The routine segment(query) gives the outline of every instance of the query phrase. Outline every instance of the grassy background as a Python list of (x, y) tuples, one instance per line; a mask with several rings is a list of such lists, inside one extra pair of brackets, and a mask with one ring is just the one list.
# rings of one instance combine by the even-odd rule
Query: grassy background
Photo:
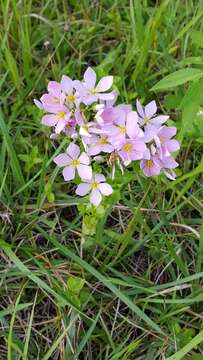
[(178, 179), (172, 183), (163, 178), (149, 180), (134, 173), (124, 183), (99, 225), (94, 240), (97, 244), (92, 247), (91, 239), (81, 246), (81, 216), (76, 208), (78, 200), (73, 197), (72, 185), (62, 184), (62, 179), (52, 162), (57, 150), (51, 142), (46, 128), (41, 125), (39, 111), (33, 105), (33, 98), (41, 95), (50, 79), (59, 80), (62, 74), (80, 78), (87, 65), (94, 66), (100, 76), (112, 73), (120, 93), (120, 101), (135, 103), (137, 97), (144, 101), (154, 98), (158, 103), (161, 110), (170, 114), (180, 133), (184, 118), (180, 103), (188, 90), (188, 84), (155, 94), (149, 89), (166, 75), (191, 64), (195, 67), (203, 68), (202, 38), (196, 39), (194, 30), (202, 31), (203, 4), (199, 0), (165, 0), (161, 1), (137, 0), (66, 1), (48, 0), (0, 0), (0, 140), (0, 205), (1, 227), (0, 260), (0, 359), (44, 360), (49, 359), (60, 360), (110, 360), (203, 359), (202, 307), (203, 295), (202, 280), (203, 234), (201, 230), (203, 206), (202, 197), (203, 191), (202, 180), (203, 164), (201, 160), (202, 152), (203, 128), (194, 129), (181, 136), (182, 144), (178, 159), (180, 166)]

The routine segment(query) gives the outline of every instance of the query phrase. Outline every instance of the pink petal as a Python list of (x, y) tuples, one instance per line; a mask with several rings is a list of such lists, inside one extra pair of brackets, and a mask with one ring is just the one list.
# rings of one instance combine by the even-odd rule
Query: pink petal
[(78, 185), (76, 190), (76, 194), (81, 196), (85, 196), (88, 192), (89, 194), (90, 188), (91, 190), (91, 185), (87, 183), (82, 183)]
[(131, 111), (127, 113), (127, 117), (128, 121), (130, 121), (136, 123), (138, 122), (138, 115), (136, 111)]
[(174, 139), (167, 141), (165, 145), (166, 145), (168, 151), (170, 152), (174, 152), (180, 149), (180, 145), (178, 141)]
[(95, 95), (88, 95), (82, 98), (82, 102), (86, 105), (90, 105), (95, 102), (97, 101), (97, 96)]
[(161, 115), (159, 116), (157, 116), (152, 119), (151, 118), (151, 122), (150, 120), (151, 124), (153, 124), (157, 126), (158, 125), (160, 125), (166, 122), (169, 118), (169, 116)]
[(140, 102), (138, 101), (140, 100), (136, 100), (136, 105), (138, 113), (143, 119), (145, 116), (143, 108)]
[(80, 126), (84, 125), (84, 120), (82, 116), (82, 115), (79, 110), (76, 109), (75, 112), (75, 119), (78, 125), (80, 125)]
[(74, 179), (75, 175), (75, 167), (72, 165), (68, 166), (63, 169), (63, 176), (65, 181), (69, 181)]
[(102, 93), (98, 93), (97, 95), (100, 100), (109, 101), (114, 99), (114, 94), (112, 93), (104, 93), (106, 94)]
[(66, 153), (62, 153), (60, 154), (53, 159), (54, 162), (60, 167), (64, 167), (68, 165), (69, 162), (70, 164), (71, 159)]
[(72, 79), (65, 75), (63, 75), (61, 81), (61, 87), (63, 91), (67, 94), (68, 94), (72, 93), (73, 89), (73, 83)]
[(163, 171), (167, 177), (171, 180), (175, 180), (176, 178), (176, 173), (172, 170), (171, 169), (169, 170), (163, 169)]
[(165, 125), (161, 127), (158, 133), (158, 137), (159, 136), (164, 139), (167, 140), (168, 140), (174, 136), (176, 135), (177, 129), (176, 127), (168, 126)]
[(42, 117), (42, 124), (46, 125), (52, 127), (50, 126), (55, 126), (57, 122), (57, 118), (56, 115), (52, 114), (48, 115), (46, 115)]
[(33, 101), (36, 106), (40, 109), (43, 109), (43, 105), (42, 104), (39, 100), (35, 99)]
[(105, 182), (105, 180), (106, 180), (104, 175), (102, 174), (96, 174), (94, 177), (95, 181), (100, 183), (101, 182)]
[(80, 153), (80, 149), (79, 146), (73, 143), (70, 143), (66, 151), (67, 151), (67, 152), (70, 156), (73, 159), (77, 159)]
[(87, 89), (93, 89), (95, 87), (96, 79), (96, 74), (94, 70), (90, 67), (88, 67), (84, 74), (85, 85), (89, 88)]
[(168, 157), (164, 157), (161, 162), (162, 162), (163, 167), (168, 169), (172, 169), (178, 167), (179, 165), (175, 160), (173, 157), (169, 156)]
[(81, 164), (89, 165), (90, 164), (90, 160), (88, 155), (84, 152), (80, 155), (79, 160)]
[(48, 87), (47, 88), (49, 92), (55, 96), (60, 96), (61, 92), (61, 84), (55, 81), (51, 81), (48, 83)]
[(87, 180), (91, 180), (92, 178), (92, 170), (91, 166), (88, 166), (86, 165), (81, 164), (77, 166), (78, 173), (81, 179)]
[(157, 109), (156, 103), (155, 101), (151, 101), (150, 103), (145, 106), (145, 113), (148, 118), (150, 118), (156, 113)]
[(59, 119), (61, 120), (58, 120), (55, 130), (56, 133), (58, 134), (62, 133), (61, 132), (64, 128), (67, 123), (68, 122), (64, 119)]
[[(99, 92), (104, 92), (106, 91), (112, 86), (113, 82), (113, 76), (106, 76), (101, 79), (96, 87), (96, 91)], [(114, 93), (112, 94), (113, 96), (112, 100), (113, 100), (115, 96)]]
[(99, 154), (101, 151), (101, 147), (100, 145), (96, 145), (94, 144), (90, 146), (88, 152), (91, 156), (93, 156)]
[(58, 98), (56, 100), (52, 95), (48, 94), (44, 94), (40, 99), (40, 100), (42, 103), (43, 109), (46, 111), (56, 113), (62, 111), (60, 101)]
[[(131, 138), (135, 138), (139, 136), (143, 136), (143, 134), (135, 119), (132, 115), (130, 117), (129, 115), (133, 113), (129, 113), (127, 117), (126, 128), (127, 131), (127, 135)], [(136, 118), (137, 120), (137, 115)]]
[(111, 194), (112, 194), (113, 190), (111, 186), (109, 184), (105, 183), (102, 183), (98, 185), (99, 190), (100, 190), (103, 195), (107, 196)]
[(102, 199), (102, 197), (98, 189), (96, 189), (92, 191), (90, 195), (90, 201), (93, 205), (98, 206), (100, 203)]

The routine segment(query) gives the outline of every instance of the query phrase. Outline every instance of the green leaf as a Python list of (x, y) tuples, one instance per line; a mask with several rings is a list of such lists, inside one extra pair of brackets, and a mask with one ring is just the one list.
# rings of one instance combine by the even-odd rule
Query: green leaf
[(189, 81), (197, 80), (203, 76), (203, 71), (199, 69), (192, 68), (188, 68), (186, 69), (182, 69), (168, 75), (161, 80), (149, 90), (153, 91), (166, 90), (168, 90), (167, 89), (176, 87), (185, 83)]
[(199, 47), (203, 48), (203, 33), (199, 31), (195, 30), (192, 30), (190, 34), (192, 42)]
[(197, 335), (185, 346), (180, 350), (173, 355), (167, 358), (166, 360), (178, 360), (182, 359), (185, 355), (198, 345), (199, 343), (203, 341), (203, 331), (202, 331)]
[(81, 278), (77, 277), (70, 277), (67, 282), (68, 289), (72, 292), (76, 294), (79, 294), (83, 287), (85, 283), (85, 280)]

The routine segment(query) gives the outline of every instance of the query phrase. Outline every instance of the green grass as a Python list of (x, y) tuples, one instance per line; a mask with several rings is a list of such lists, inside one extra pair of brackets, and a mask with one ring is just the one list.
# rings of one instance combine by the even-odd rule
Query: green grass
[[(203, 5), (201, 1), (187, 0), (166, 0), (160, 1), (140, 0), (62, 1), (52, 0), (32, 1), (0, 0), (0, 225), (0, 360), (83, 360), (156, 360), (203, 359), (202, 313), (203, 309), (202, 267), (203, 263), (203, 159), (203, 117), (195, 115), (203, 106), (203, 54)], [(163, 177), (156, 179), (146, 179), (137, 172), (129, 172), (97, 226), (96, 234), (83, 240), (81, 212), (77, 211), (80, 199), (73, 197), (73, 185), (64, 184), (52, 160), (60, 150), (53, 146), (46, 128), (40, 124), (40, 113), (33, 103), (33, 97), (39, 98), (50, 79), (60, 80), (62, 73), (74, 78), (80, 77), (88, 65), (93, 66), (99, 75), (114, 74), (115, 84), (120, 93), (120, 101), (134, 103), (137, 97), (146, 102), (154, 98), (162, 111), (171, 114), (170, 122), (178, 127), (178, 136), (182, 143), (178, 158), (180, 164), (177, 180), (172, 183)]]

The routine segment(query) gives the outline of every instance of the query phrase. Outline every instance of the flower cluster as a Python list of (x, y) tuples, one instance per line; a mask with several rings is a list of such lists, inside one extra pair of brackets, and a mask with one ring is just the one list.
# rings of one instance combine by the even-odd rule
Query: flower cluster
[(136, 111), (132, 109), (131, 105), (125, 104), (115, 105), (118, 94), (114, 91), (110, 91), (113, 81), (113, 76), (104, 76), (97, 84), (95, 71), (90, 67), (85, 71), (83, 81), (73, 80), (66, 76), (62, 76), (61, 82), (52, 81), (48, 82), (48, 92), (41, 97), (40, 101), (34, 100), (35, 104), (46, 113), (42, 118), (42, 124), (51, 127), (54, 131), (50, 138), (57, 138), (61, 133), (70, 138), (70, 143), (66, 151), (58, 155), (53, 161), (63, 169), (63, 176), (65, 181), (71, 181), (77, 176), (82, 180), (76, 189), (76, 194), (83, 196), (89, 194), (89, 201), (96, 206), (101, 202), (103, 196), (108, 196), (113, 192), (112, 187), (107, 183), (103, 174), (94, 174), (93, 169), (94, 162), (110, 166), (113, 180), (117, 166), (123, 174), (125, 169), (131, 162), (136, 160), (140, 161), (140, 167), (146, 176), (159, 175), (162, 171), (169, 179), (176, 179), (174, 170), (178, 165), (171, 154), (179, 149), (179, 142), (173, 138), (176, 133), (176, 128), (165, 124), (169, 117), (164, 115), (157, 115), (157, 108), (155, 100), (143, 107), (137, 99)]

